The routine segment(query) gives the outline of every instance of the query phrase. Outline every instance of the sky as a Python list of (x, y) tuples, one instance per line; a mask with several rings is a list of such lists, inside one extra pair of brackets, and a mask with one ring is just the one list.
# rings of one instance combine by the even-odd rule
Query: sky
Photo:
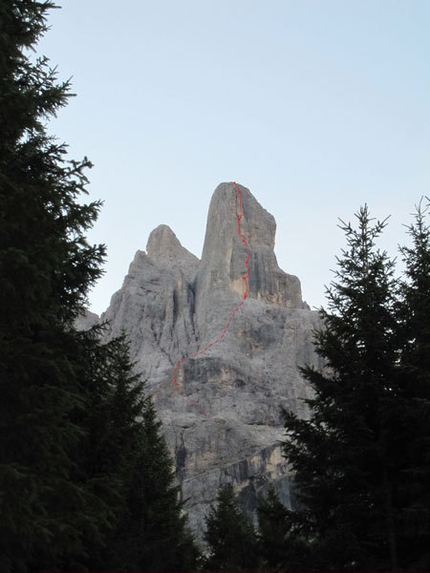
[(326, 305), (325, 288), (332, 280), (337, 258), (346, 242), (338, 226), (338, 218), (351, 222), (359, 207), (367, 203), (373, 217), (390, 220), (379, 245), (395, 258), (398, 245), (407, 242), (404, 224), (411, 224), (414, 207), (423, 195), (430, 196), (430, 6), (429, 0), (166, 0), (56, 0), (63, 8), (50, 12), (50, 30), (38, 45), (37, 54), (47, 56), (63, 81), (70, 78), (75, 96), (50, 124), (49, 130), (68, 145), (71, 158), (89, 157), (95, 167), (89, 172), (89, 199), (105, 201), (95, 228), (87, 235), (91, 243), (105, 243), (109, 252), (104, 275), (90, 294), (90, 309), (98, 314), (107, 309), (112, 294), (119, 289), (137, 250), (145, 250), (149, 233), (161, 223), (169, 225), (185, 247), (200, 258), (211, 195), (219, 183), (233, 180), (249, 188), (261, 205), (276, 217), (277, 229), (275, 250), (281, 269), (301, 279), (303, 296), (312, 308)]

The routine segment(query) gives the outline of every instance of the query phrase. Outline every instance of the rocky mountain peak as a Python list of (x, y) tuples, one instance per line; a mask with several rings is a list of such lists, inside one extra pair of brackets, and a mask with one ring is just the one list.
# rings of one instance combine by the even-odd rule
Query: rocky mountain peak
[(169, 226), (162, 224), (157, 227), (150, 233), (146, 247), (147, 255), (158, 267), (164, 265), (170, 268), (176, 267), (182, 268), (187, 275), (196, 271), (199, 259), (182, 246), (175, 234)]
[[(279, 268), (274, 251), (276, 224), (274, 217), (263, 208), (247, 188), (234, 183), (223, 183), (215, 190), (210, 204), (203, 252), (197, 275), (196, 287), (196, 314), (201, 336), (206, 340), (207, 322), (222, 321), (223, 313), (218, 312), (226, 303), (233, 304), (232, 293), (240, 297), (244, 295), (246, 286), (243, 279), (248, 272), (245, 262), (247, 259), (247, 246), (251, 254), (249, 265), (248, 297), (289, 308), (303, 308), (300, 282), (297, 277), (287, 274)], [(242, 237), (246, 237), (247, 245), (243, 243)], [(237, 225), (240, 216), (240, 233)]]
[(239, 184), (231, 182), (220, 184), (213, 193), (209, 209), (204, 249), (203, 252), (215, 244), (215, 234), (220, 233), (226, 237), (230, 235), (233, 239), (237, 239), (237, 217), (242, 214), (243, 218), (241, 222), (242, 232), (250, 244), (267, 246), (273, 250), (276, 228), (275, 218), (263, 208), (247, 188)]
[(304, 399), (311, 397), (308, 388), (297, 367), (306, 363), (321, 367), (312, 345), (312, 333), (319, 319), (302, 300), (299, 279), (279, 269), (274, 251), (276, 224), (273, 216), (262, 207), (248, 189), (235, 183), (223, 183), (215, 190), (210, 204), (203, 251), (201, 261), (184, 248), (168, 225), (160, 225), (150, 234), (146, 252), (138, 251), (121, 288), (112, 298), (111, 305), (101, 319), (109, 321), (108, 337), (118, 335), (125, 329), (131, 342), (131, 358), (147, 382), (147, 390), (152, 394), (174, 460), (194, 532), (200, 535), (207, 506), (214, 500), (218, 486), (229, 483), (233, 485), (250, 511), (254, 510), (256, 499), (272, 481), (283, 500), (291, 506), (292, 500), (288, 469), (278, 444), (284, 433), (280, 406), (306, 416), (307, 408)]
[(174, 233), (169, 226), (162, 224), (157, 227), (150, 233), (147, 244), (146, 250), (149, 257), (155, 261), (158, 260), (166, 260), (170, 262), (174, 262), (179, 254), (180, 255), (186, 249), (184, 249)]

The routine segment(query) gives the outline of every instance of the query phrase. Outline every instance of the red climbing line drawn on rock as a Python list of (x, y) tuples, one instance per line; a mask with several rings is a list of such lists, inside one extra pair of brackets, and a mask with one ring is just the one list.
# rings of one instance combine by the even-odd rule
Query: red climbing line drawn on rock
[(229, 318), (221, 335), (214, 341), (200, 351), (178, 361), (174, 369), (173, 376), (173, 382), (176, 390), (185, 397), (186, 397), (191, 404), (199, 409), (207, 418), (211, 419), (211, 416), (195, 401), (187, 395), (179, 385), (177, 380), (180, 367), (189, 360), (204, 354), (212, 347), (219, 343), (225, 338), (227, 331), (231, 324), (235, 315), (239, 312), (240, 308), (244, 305), (245, 301), (248, 297), (249, 291), (248, 281), (250, 276), (250, 270), (249, 265), (251, 257), (251, 253), (246, 239), (241, 232), (241, 223), (243, 216), (243, 205), (242, 192), (236, 182), (233, 182), (238, 194), (239, 200), (239, 214), (237, 217), (238, 235), (244, 245), (245, 245), (247, 253), (247, 258), (245, 262), (247, 269), (247, 274), (243, 277), (242, 277), (245, 283), (245, 291), (241, 301), (238, 306), (234, 309)]

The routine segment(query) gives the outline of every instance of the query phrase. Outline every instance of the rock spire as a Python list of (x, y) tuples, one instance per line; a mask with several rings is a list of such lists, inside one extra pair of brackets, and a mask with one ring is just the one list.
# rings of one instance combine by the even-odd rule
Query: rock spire
[[(151, 233), (145, 252), (138, 251), (121, 288), (112, 298), (110, 306), (101, 319), (111, 321), (108, 336), (115, 336), (125, 329), (131, 341), (132, 358), (147, 381), (148, 390), (152, 393), (175, 463), (194, 530), (200, 533), (205, 513), (221, 484), (232, 483), (251, 512), (260, 494), (271, 480), (286, 503), (294, 504), (288, 469), (280, 451), (279, 441), (283, 436), (281, 407), (308, 415), (303, 399), (311, 395), (297, 368), (307, 362), (321, 367), (312, 346), (312, 331), (318, 324), (318, 317), (302, 300), (299, 279), (279, 269), (274, 251), (276, 225), (274, 217), (263, 208), (247, 188), (233, 183), (223, 183), (215, 190), (210, 204), (203, 251), (201, 261), (184, 248), (169, 227), (162, 224)], [(222, 344), (215, 344), (202, 354), (201, 350), (219, 338), (231, 313), (243, 299), (247, 253), (238, 231), (238, 217), (242, 211), (241, 232), (246, 239), (251, 253), (249, 264), (249, 295), (230, 325)], [(182, 394), (173, 386), (174, 366), (185, 359), (176, 376)], [(238, 189), (243, 197), (240, 206)], [(201, 408), (211, 414), (206, 417)]]

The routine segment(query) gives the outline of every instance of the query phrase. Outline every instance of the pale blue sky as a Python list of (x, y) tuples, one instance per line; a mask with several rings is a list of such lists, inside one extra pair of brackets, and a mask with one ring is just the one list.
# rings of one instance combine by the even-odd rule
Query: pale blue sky
[(337, 227), (337, 217), (349, 220), (365, 201), (377, 218), (391, 217), (383, 244), (394, 257), (397, 244), (406, 240), (402, 223), (410, 222), (409, 214), (422, 195), (430, 195), (430, 0), (130, 0), (121, 4), (112, 0), (57, 0), (64, 7), (51, 15), (52, 28), (39, 47), (57, 67), (63, 80), (71, 76), (76, 97), (51, 125), (51, 130), (69, 145), (74, 159), (87, 155), (96, 166), (89, 172), (91, 197), (106, 201), (90, 240), (108, 244), (106, 274), (91, 295), (92, 310), (99, 313), (107, 308), (111, 295), (119, 288), (137, 249), (145, 250), (148, 235), (159, 223), (169, 224), (184, 246), (200, 257), (210, 197), (218, 183), (234, 180), (246, 186), (278, 222), (276, 252), (281, 269), (300, 277), (304, 297), (312, 307), (325, 304), (324, 285), (329, 283), (344, 237)]

